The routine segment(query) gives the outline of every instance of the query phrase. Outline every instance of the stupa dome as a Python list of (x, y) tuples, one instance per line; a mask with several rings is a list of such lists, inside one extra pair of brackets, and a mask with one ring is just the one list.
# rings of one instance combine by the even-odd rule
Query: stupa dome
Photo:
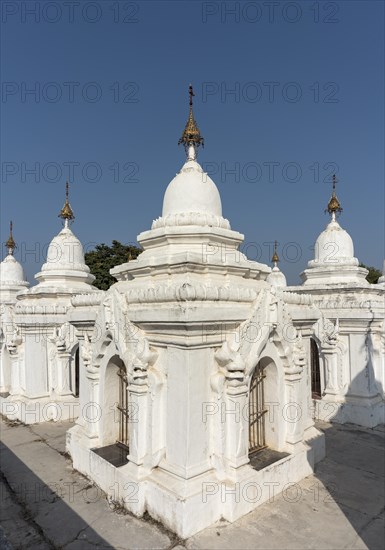
[(327, 226), (325, 230), (319, 235), (315, 245), (315, 259), (309, 262), (309, 267), (317, 266), (321, 264), (325, 265), (351, 265), (358, 266), (358, 262), (357, 258), (354, 258), (354, 247), (352, 239), (346, 230), (343, 229), (336, 220), (332, 220)]
[(53, 238), (48, 248), (47, 255), (47, 261), (42, 267), (42, 272), (63, 270), (71, 270), (90, 272), (89, 268), (85, 263), (82, 244), (69, 227), (64, 227), (57, 236)]
[(365, 268), (360, 268), (358, 259), (354, 257), (354, 248), (352, 239), (347, 231), (343, 229), (337, 221), (335, 217), (343, 211), (340, 203), (336, 194), (336, 177), (333, 175), (333, 189), (332, 194), (327, 206), (327, 211), (331, 215), (331, 219), (325, 229), (319, 236), (316, 242), (314, 259), (308, 262), (308, 268), (300, 275), (305, 285), (323, 284), (327, 285), (342, 284), (357, 284), (367, 286), (366, 276), (368, 272)]
[(267, 277), (266, 281), (271, 285), (275, 287), (286, 287), (287, 283), (286, 278), (284, 274), (276, 265), (275, 267), (273, 267), (271, 272)]
[(272, 261), (274, 265), (271, 272), (268, 276), (266, 280), (268, 283), (275, 287), (286, 287), (287, 283), (285, 275), (281, 271), (278, 266), (279, 258), (277, 251), (278, 244), (275, 240), (274, 247), (274, 252), (272, 257)]
[(28, 284), (25, 278), (22, 266), (14, 257), (12, 254), (8, 254), (0, 264), (0, 282), (2, 286), (7, 285), (7, 287), (10, 283), (18, 285), (24, 285)]
[(10, 234), (8, 239), (5, 244), (8, 250), (8, 254), (0, 264), (0, 286), (4, 288), (5, 286), (10, 291), (12, 287), (29, 286), (29, 284), (25, 279), (24, 272), (22, 266), (14, 257), (14, 251), (16, 247), (16, 244), (13, 237), (13, 224), (11, 220), (10, 225)]
[(163, 205), (162, 217), (183, 213), (206, 213), (222, 217), (222, 206), (219, 192), (213, 180), (205, 173), (200, 165), (196, 160), (188, 159), (178, 174), (173, 179), (167, 187), (164, 198)]
[(51, 287), (74, 291), (77, 290), (85, 290), (95, 279), (85, 261), (82, 244), (69, 227), (69, 223), (73, 220), (75, 216), (69, 203), (69, 186), (67, 181), (66, 186), (66, 198), (65, 203), (58, 216), (64, 220), (64, 227), (57, 236), (53, 238), (48, 248), (46, 261), (43, 265), (41, 271), (34, 276), (40, 283), (30, 291), (37, 294), (43, 288)]

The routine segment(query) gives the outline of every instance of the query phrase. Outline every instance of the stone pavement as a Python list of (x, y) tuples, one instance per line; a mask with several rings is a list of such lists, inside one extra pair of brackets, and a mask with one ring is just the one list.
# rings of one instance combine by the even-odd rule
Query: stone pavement
[(70, 423), (46, 423), (30, 427), (1, 421), (1, 515), (0, 546), (1, 550), (24, 549), (56, 549), (77, 550), (94, 548), (107, 549), (243, 549), (364, 549), (379, 550), (384, 548), (384, 455), (385, 431), (383, 427), (371, 430), (349, 425), (342, 426), (325, 424), (319, 426), (326, 433), (327, 457), (318, 466), (316, 474), (289, 488), (234, 524), (223, 521), (183, 542), (150, 518), (138, 519), (108, 503), (103, 493), (79, 473), (72, 470), (71, 463), (65, 452), (65, 431), (70, 427)]

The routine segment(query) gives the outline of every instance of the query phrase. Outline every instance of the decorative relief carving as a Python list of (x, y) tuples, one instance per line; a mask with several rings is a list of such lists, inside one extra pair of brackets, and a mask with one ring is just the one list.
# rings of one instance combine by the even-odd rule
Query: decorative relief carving
[(1, 321), (1, 338), (4, 342), (8, 350), (11, 355), (16, 355), (18, 351), (18, 348), (21, 344), (23, 340), (21, 331), (19, 326), (15, 322), (14, 308), (11, 306), (5, 306), (2, 312)]
[(18, 351), (18, 347), (22, 344), (23, 340), (18, 326), (14, 325), (14, 330), (12, 336), (7, 340), (6, 338), (6, 345), (8, 350), (11, 355), (16, 355)]
[[(236, 342), (234, 335), (231, 339), (225, 341), (222, 346), (217, 352), (215, 356), (217, 362), (223, 370), (222, 373), (228, 384), (229, 389), (230, 388), (247, 389), (245, 378), (245, 374), (246, 364), (240, 352), (240, 341)], [(217, 380), (213, 380), (214, 384)]]
[(81, 358), (84, 366), (88, 375), (94, 375), (99, 371), (98, 366), (94, 368), (92, 364), (93, 350), (93, 345), (89, 336), (85, 331), (83, 342), (80, 348)]
[(131, 362), (126, 366), (127, 370), (131, 371), (131, 380), (129, 380), (131, 386), (147, 386), (148, 382), (148, 371), (149, 367), (154, 365), (154, 364), (159, 354), (150, 348), (147, 338), (142, 338), (135, 352), (130, 356)]
[(319, 342), (321, 347), (333, 348), (338, 345), (339, 329), (339, 318), (336, 319), (335, 323), (323, 316), (317, 321), (313, 327), (314, 333)]
[(124, 296), (114, 289), (108, 292), (100, 306), (99, 314), (95, 324), (99, 327), (104, 326), (106, 331), (105, 337), (101, 340), (98, 336), (99, 344), (91, 343), (92, 338), (85, 334), (84, 343), (82, 347), (82, 358), (88, 372), (93, 375), (98, 373), (101, 362), (109, 346), (113, 345), (126, 366), (129, 384), (134, 387), (147, 390), (148, 378), (148, 370), (156, 361), (158, 354), (151, 348), (147, 339), (141, 330), (128, 320), (127, 313), (127, 304)]
[(314, 305), (314, 301), (313, 297), (309, 294), (303, 294), (292, 292), (278, 290), (273, 288), (272, 291), (275, 291), (277, 297), (281, 298), (284, 302), (288, 304), (303, 305), (310, 305), (308, 306)]
[(369, 299), (367, 300), (355, 300), (354, 298), (350, 298), (341, 296), (338, 296), (333, 299), (314, 300), (314, 305), (320, 309), (329, 309), (333, 310), (338, 309), (380, 309), (380, 311), (383, 307), (383, 301), (378, 301)]
[(340, 336), (339, 323), (338, 317), (334, 323), (323, 316), (314, 326), (314, 335), (319, 344), (320, 355), (324, 358), (325, 366), (325, 393), (330, 393), (334, 394), (338, 391), (342, 390), (346, 387), (348, 375), (345, 371), (344, 364), (344, 356), (347, 351), (347, 347)]
[(256, 299), (257, 293), (254, 289), (237, 287), (237, 288), (222, 286), (214, 286), (201, 284), (183, 283), (176, 285), (172, 285), (162, 284), (152, 288), (137, 288), (127, 291), (125, 295), (127, 303), (151, 303), (181, 301), (223, 301), (246, 302), (251, 302)]
[(100, 292), (95, 292), (87, 294), (80, 294), (76, 295), (71, 298), (71, 303), (74, 307), (81, 306), (96, 306), (101, 304), (105, 296), (105, 292), (99, 291)]
[(179, 213), (167, 215), (166, 217), (160, 217), (153, 221), (152, 225), (152, 229), (156, 229), (169, 226), (199, 226), (203, 227), (206, 226), (217, 227), (225, 229), (231, 229), (229, 221), (225, 218), (208, 213), (196, 212), (188, 212), (184, 213)]
[[(216, 361), (221, 368), (220, 372), (226, 379), (228, 392), (237, 387), (237, 391), (247, 391), (248, 380), (270, 337), (275, 345), (282, 360), (286, 375), (291, 381), (300, 380), (307, 356), (301, 333), (297, 331), (283, 299), (268, 290), (263, 290), (259, 294), (253, 308), (253, 312), (249, 319), (241, 325), (235, 334), (230, 335), (215, 356)], [(211, 383), (213, 389), (219, 384), (214, 374)]]
[(66, 354), (70, 352), (73, 347), (78, 341), (75, 334), (75, 327), (68, 322), (66, 322), (60, 327), (53, 327), (53, 334), (49, 341), (55, 343), (57, 350), (59, 354)]
[(15, 314), (19, 315), (30, 314), (52, 314), (56, 315), (62, 314), (66, 314), (69, 308), (65, 305), (56, 304), (34, 305), (27, 305), (20, 303), (15, 305)]

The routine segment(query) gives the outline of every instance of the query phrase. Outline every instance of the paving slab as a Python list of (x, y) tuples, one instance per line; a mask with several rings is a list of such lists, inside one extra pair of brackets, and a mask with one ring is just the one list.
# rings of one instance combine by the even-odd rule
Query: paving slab
[(31, 426), (2, 424), (1, 463), (3, 477), (1, 481), (2, 533), (0, 530), (0, 548), (10, 550), (19, 548), (80, 550), (97, 549), (133, 550), (138, 549), (205, 549), (316, 550), (355, 549), (384, 550), (384, 451), (385, 433), (381, 428), (369, 430), (350, 425), (341, 426), (322, 423), (319, 427), (325, 432), (328, 456), (317, 467), (316, 473), (296, 484), (293, 491), (278, 495), (235, 523), (222, 521), (183, 542), (157, 523), (149, 519), (139, 519), (127, 513), (118, 513), (110, 508), (103, 492), (75, 470), (65, 452), (65, 432), (73, 423), (48, 423)]
[(369, 522), (367, 526), (360, 532), (360, 536), (357, 536), (357, 540), (352, 547), (355, 550), (357, 548), (361, 548), (360, 544), (364, 541), (364, 542), (370, 550), (383, 550), (385, 545), (384, 543), (385, 531), (385, 514), (383, 511), (378, 517)]
[(66, 453), (65, 444), (65, 438), (63, 438), (63, 431), (66, 432), (72, 425), (73, 427), (73, 422), (48, 422), (31, 426), (31, 431), (46, 442), (48, 445), (56, 450), (60, 453), (64, 454)]
[[(153, 524), (125, 514), (120, 515), (111, 510), (104, 493), (72, 468), (70, 460), (51, 445), (52, 441), (58, 439), (57, 425), (53, 431), (50, 426), (31, 427), (27, 426), (15, 426), (16, 434), (8, 429), (2, 432), (2, 459), (1, 464), (2, 470), (20, 510), (20, 515), (30, 518), (30, 525), (36, 525), (44, 534), (45, 540), (33, 540), (34, 544), (40, 544), (42, 548), (77, 548), (90, 547), (123, 549), (130, 548), (144, 549), (157, 548), (167, 548), (171, 546), (171, 539)], [(15, 525), (5, 522), (3, 526), (5, 534), (16, 548), (25, 548), (32, 546), (23, 539), (20, 543), (20, 536)], [(62, 426), (61, 437), (64, 441), (67, 426)], [(37, 434), (45, 437), (37, 439)], [(28, 532), (24, 525), (23, 531)]]

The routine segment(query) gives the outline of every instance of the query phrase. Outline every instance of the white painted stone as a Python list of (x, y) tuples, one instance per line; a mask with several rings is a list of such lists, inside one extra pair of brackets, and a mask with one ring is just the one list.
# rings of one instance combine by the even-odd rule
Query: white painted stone
[[(67, 433), (67, 446), (75, 468), (95, 481), (110, 497), (138, 516), (148, 512), (182, 537), (188, 537), (222, 518), (232, 522), (267, 500), (273, 483), (276, 494), (312, 473), (316, 462), (325, 456), (324, 436), (314, 426), (314, 418), (374, 426), (383, 421), (385, 376), (384, 345), (384, 284), (369, 285), (365, 279), (367, 271), (358, 266), (351, 237), (333, 218), (316, 242), (315, 256), (302, 275), (304, 285), (287, 288), (286, 278), (275, 263), (274, 268), (249, 260), (239, 249), (244, 239), (223, 216), (218, 189), (196, 160), (194, 141), (187, 145), (187, 161), (165, 191), (162, 215), (137, 237), (144, 251), (137, 258), (110, 270), (117, 281), (106, 293), (92, 288), (93, 277), (85, 263), (80, 242), (67, 225), (50, 243), (47, 260), (36, 277), (39, 284), (27, 291), (19, 269), (10, 258), (1, 269), (21, 283), (13, 286), (1, 319), (1, 404), (4, 415), (27, 423), (78, 417), (76, 425)], [(249, 415), (251, 382), (258, 363), (264, 372), (265, 442), (269, 448), (288, 455), (258, 471), (250, 466)], [(127, 464), (116, 468), (92, 450), (114, 444), (121, 436), (121, 396), (128, 399)], [(312, 400), (311, 339), (318, 345), (322, 396)], [(79, 361), (79, 397), (74, 390), (74, 364)], [(121, 379), (128, 381), (122, 394)]]
[[(7, 257), (2, 264), (1, 273), (20, 277), (18, 281), (4, 281), (8, 295), (12, 285), (12, 302), (8, 304), (7, 312), (1, 315), (1, 337), (0, 376), (1, 392), (0, 401), (2, 413), (12, 419), (18, 419), (28, 424), (51, 420), (56, 421), (78, 418), (79, 410), (79, 402), (76, 385), (76, 371), (78, 367), (79, 340), (74, 327), (68, 323), (68, 314), (71, 304), (71, 297), (77, 294), (96, 290), (91, 284), (94, 279), (84, 261), (84, 256), (81, 243), (66, 224), (58, 235), (52, 240), (47, 253), (47, 261), (36, 276), (39, 284), (27, 290), (28, 283), (22, 280), (22, 267)], [(0, 288), (2, 301), (6, 299), (3, 294), (4, 286)]]

